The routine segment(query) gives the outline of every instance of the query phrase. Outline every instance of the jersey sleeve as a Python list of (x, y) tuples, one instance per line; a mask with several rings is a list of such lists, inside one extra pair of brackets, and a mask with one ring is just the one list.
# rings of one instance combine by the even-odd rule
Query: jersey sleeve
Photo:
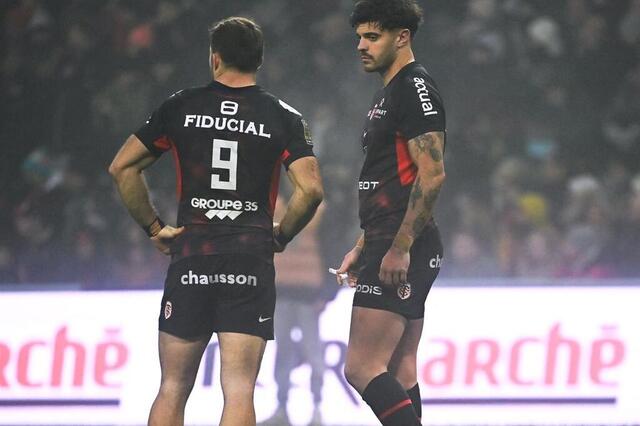
[(293, 115), (291, 119), (290, 132), (287, 145), (286, 145), (282, 155), (283, 163), (287, 169), (295, 161), (303, 157), (314, 156), (313, 149), (313, 144), (309, 127), (305, 120), (299, 115)]
[(425, 133), (436, 131), (445, 131), (446, 127), (445, 118), (445, 112), (440, 95), (434, 87), (423, 77), (414, 75), (404, 82), (400, 99), (399, 129), (403, 136), (408, 140)]
[(169, 150), (171, 146), (168, 141), (168, 137), (165, 131), (165, 124), (163, 118), (166, 108), (166, 102), (153, 112), (144, 125), (143, 125), (134, 133), (150, 152), (157, 157), (161, 156), (165, 151)]

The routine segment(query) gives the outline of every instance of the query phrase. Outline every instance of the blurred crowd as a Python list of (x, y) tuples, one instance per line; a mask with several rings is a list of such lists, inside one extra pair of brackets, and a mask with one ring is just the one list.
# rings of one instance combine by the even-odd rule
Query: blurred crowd
[[(87, 288), (161, 286), (168, 259), (156, 252), (121, 205), (106, 169), (120, 145), (168, 95), (182, 88), (208, 83), (208, 25), (231, 14), (253, 17), (262, 25), (266, 40), (265, 59), (258, 82), (303, 113), (310, 123), (326, 186), (325, 208), (317, 235), (322, 265), (337, 265), (358, 234), (356, 181), (363, 157), (359, 142), (361, 126), (380, 78), (363, 73), (357, 57), (355, 36), (347, 21), (352, 1), (241, 0), (229, 1), (164, 0), (154, 1), (11, 0), (0, 3), (2, 30), (0, 42), (1, 109), (0, 283), (79, 283)], [(640, 277), (640, 0), (500, 0), (424, 0), (425, 22), (414, 40), (414, 52), (438, 82), (448, 112), (447, 179), (436, 213), (445, 241), (444, 277), (583, 277), (587, 278)], [(175, 178), (170, 158), (164, 158), (147, 174), (154, 201), (164, 220), (175, 221)]]

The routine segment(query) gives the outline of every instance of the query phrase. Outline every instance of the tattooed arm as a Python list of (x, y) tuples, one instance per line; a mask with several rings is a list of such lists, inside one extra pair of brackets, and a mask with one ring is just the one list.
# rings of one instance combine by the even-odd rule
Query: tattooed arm
[(406, 282), (409, 263), (409, 251), (414, 241), (420, 234), (432, 216), (434, 206), (445, 177), (443, 158), (444, 142), (444, 132), (429, 132), (409, 140), (408, 145), (410, 155), (417, 168), (417, 174), (415, 179), (404, 219), (393, 241), (392, 246), (382, 262), (379, 277), (385, 284), (396, 285)]
[(427, 222), (431, 219), (434, 206), (445, 177), (443, 158), (444, 142), (444, 132), (431, 132), (416, 137), (408, 142), (409, 152), (413, 161), (417, 168), (417, 175), (411, 192), (406, 214), (392, 245), (404, 251), (408, 251), (415, 238), (420, 235)]

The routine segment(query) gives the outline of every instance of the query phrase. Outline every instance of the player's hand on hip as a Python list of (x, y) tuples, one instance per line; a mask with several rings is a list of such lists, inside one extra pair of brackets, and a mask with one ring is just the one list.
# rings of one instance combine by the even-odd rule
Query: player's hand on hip
[(150, 238), (156, 248), (164, 254), (169, 256), (170, 252), (170, 245), (177, 237), (183, 233), (185, 229), (184, 226), (177, 228), (167, 225), (165, 225), (157, 234)]
[(278, 237), (280, 234), (280, 225), (278, 222), (274, 222), (273, 225), (273, 249), (274, 253), (280, 253), (284, 251), (287, 245), (287, 243), (282, 243), (280, 238)]
[(382, 260), (379, 275), (379, 279), (384, 285), (396, 287), (407, 282), (407, 277), (410, 260), (410, 256), (409, 252), (400, 249), (396, 247), (392, 246), (385, 255)]
[[(356, 264), (359, 258), (361, 253), (361, 249), (359, 247), (355, 247), (345, 255), (342, 262), (340, 266), (336, 272), (336, 279), (338, 284), (341, 285), (347, 284), (350, 287), (355, 287), (357, 282), (357, 272), (353, 268)], [(348, 274), (345, 280), (344, 274)]]

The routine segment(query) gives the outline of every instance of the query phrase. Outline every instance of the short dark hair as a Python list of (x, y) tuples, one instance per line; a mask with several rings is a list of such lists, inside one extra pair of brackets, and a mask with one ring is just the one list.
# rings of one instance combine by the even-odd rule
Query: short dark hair
[(354, 28), (362, 24), (371, 23), (375, 23), (383, 30), (401, 29), (406, 28), (410, 30), (412, 39), (422, 21), (423, 13), (422, 9), (415, 0), (360, 0), (355, 3), (354, 9), (350, 17), (350, 24)]
[(210, 42), (211, 51), (220, 55), (224, 63), (242, 72), (256, 72), (262, 63), (263, 57), (264, 43), (263, 34), (260, 26), (250, 19), (242, 17), (229, 17), (218, 22), (212, 25), (209, 30)]

